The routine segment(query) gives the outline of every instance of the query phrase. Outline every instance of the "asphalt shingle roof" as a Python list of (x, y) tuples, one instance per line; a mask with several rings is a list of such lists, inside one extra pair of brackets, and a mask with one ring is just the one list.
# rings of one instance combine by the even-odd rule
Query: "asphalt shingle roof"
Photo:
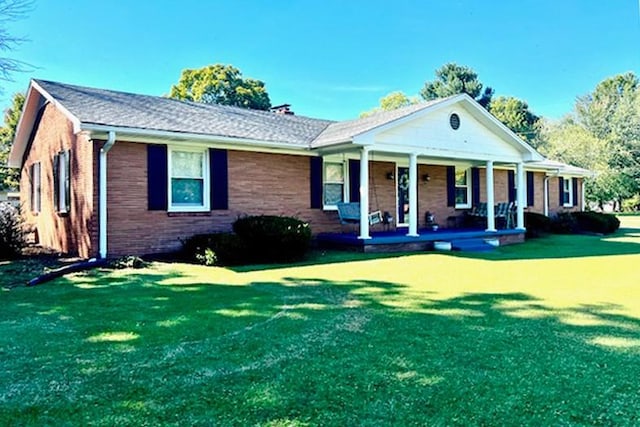
[(369, 116), (349, 121), (335, 122), (331, 123), (312, 143), (313, 148), (351, 140), (355, 136), (402, 118), (429, 107), (449, 99), (449, 98), (439, 99), (415, 104), (389, 111), (383, 111), (375, 113)]
[(308, 146), (332, 121), (233, 107), (181, 101), (162, 97), (135, 94), (109, 90), (91, 88), (42, 80), (34, 81), (83, 123), (197, 134), (284, 143), (300, 146)]

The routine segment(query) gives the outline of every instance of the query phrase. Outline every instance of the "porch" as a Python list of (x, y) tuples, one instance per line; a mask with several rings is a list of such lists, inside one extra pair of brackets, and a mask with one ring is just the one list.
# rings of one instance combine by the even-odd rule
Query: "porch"
[(420, 229), (418, 235), (413, 236), (407, 235), (407, 228), (399, 228), (391, 231), (371, 231), (370, 238), (362, 239), (356, 232), (342, 233), (321, 233), (316, 236), (316, 241), (319, 247), (325, 248), (342, 249), (363, 252), (404, 252), (433, 250), (437, 241), (440, 246), (440, 242), (449, 243), (452, 250), (470, 251), (489, 250), (498, 245), (505, 245), (523, 242), (525, 237), (525, 229), (507, 229), (492, 231), (471, 228), (459, 229), (439, 229), (435, 231), (428, 229)]

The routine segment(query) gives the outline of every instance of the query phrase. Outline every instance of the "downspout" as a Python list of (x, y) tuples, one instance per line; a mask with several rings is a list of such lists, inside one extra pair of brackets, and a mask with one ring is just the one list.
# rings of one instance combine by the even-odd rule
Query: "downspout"
[(99, 255), (103, 260), (107, 255), (107, 153), (115, 143), (116, 135), (114, 131), (109, 131), (107, 140), (100, 150), (99, 163)]
[(544, 193), (543, 210), (544, 216), (549, 216), (549, 199), (548, 188), (548, 184), (550, 177), (551, 176), (545, 176), (544, 180), (543, 189)]

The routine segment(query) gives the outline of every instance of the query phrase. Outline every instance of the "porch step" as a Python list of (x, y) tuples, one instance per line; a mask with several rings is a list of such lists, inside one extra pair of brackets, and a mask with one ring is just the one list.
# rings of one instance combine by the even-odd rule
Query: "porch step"
[(467, 239), (451, 240), (452, 250), (470, 252), (485, 252), (494, 250), (495, 246), (491, 245), (481, 238), (471, 238)]

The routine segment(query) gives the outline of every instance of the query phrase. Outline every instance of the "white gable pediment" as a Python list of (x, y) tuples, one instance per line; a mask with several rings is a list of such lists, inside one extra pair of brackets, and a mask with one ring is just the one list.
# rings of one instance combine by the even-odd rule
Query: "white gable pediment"
[[(505, 162), (518, 162), (532, 160), (534, 151), (501, 125), (493, 122), (496, 120), (486, 112), (476, 110), (480, 108), (463, 98), (460, 101), (433, 109), (426, 109), (395, 123), (391, 123), (362, 135), (362, 143), (371, 144), (373, 150), (396, 152), (415, 152), (422, 156), (475, 160), (491, 160)], [(459, 118), (459, 128), (454, 130), (450, 123), (451, 114), (457, 114)]]

